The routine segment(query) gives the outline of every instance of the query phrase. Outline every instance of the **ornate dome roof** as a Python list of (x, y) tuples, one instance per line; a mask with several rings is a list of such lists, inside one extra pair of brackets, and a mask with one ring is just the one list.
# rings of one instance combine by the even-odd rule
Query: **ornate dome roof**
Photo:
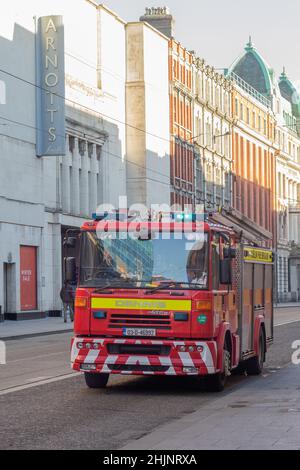
[(283, 71), (279, 78), (279, 86), (280, 92), (283, 98), (284, 98), (291, 103), (292, 107), (293, 114), (298, 117), (300, 117), (300, 96), (298, 91), (291, 81), (289, 79), (286, 73), (285, 68), (283, 68)]
[(245, 47), (245, 52), (237, 58), (230, 68), (229, 73), (233, 72), (264, 96), (270, 97), (272, 93), (272, 86), (273, 70), (269, 68), (267, 64), (255, 48), (250, 37), (248, 42)]

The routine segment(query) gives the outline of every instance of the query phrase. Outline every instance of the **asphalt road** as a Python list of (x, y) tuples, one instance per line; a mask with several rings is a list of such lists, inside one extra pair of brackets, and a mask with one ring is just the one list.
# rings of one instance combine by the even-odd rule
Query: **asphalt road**
[[(0, 449), (116, 449), (124, 446), (127, 442), (147, 434), (160, 425), (195, 411), (219, 398), (221, 394), (213, 394), (202, 391), (197, 381), (193, 379), (114, 376), (105, 390), (91, 390), (86, 387), (83, 377), (77, 375), (73, 376), (69, 368), (69, 334), (54, 335), (8, 342), (7, 366), (0, 366), (0, 426), (1, 432)], [(269, 352), (265, 375), (290, 363), (292, 350), (291, 345), (293, 341), (300, 338), (300, 321), (282, 325), (281, 319), (275, 329), (275, 342)], [(251, 377), (231, 377), (227, 388), (223, 395), (228, 395), (241, 386), (247, 390), (247, 384), (258, 379)], [(288, 321), (287, 311), (284, 315), (284, 321)]]

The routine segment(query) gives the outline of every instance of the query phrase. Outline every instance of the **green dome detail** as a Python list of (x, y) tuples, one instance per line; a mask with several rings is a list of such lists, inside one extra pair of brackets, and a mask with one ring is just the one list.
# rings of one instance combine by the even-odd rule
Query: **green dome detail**
[(280, 92), (283, 98), (284, 98), (291, 103), (293, 115), (297, 117), (300, 117), (300, 96), (298, 91), (291, 81), (289, 79), (286, 73), (285, 66), (282, 73), (279, 78), (279, 86)]
[(255, 48), (250, 37), (248, 42), (245, 47), (245, 52), (239, 57), (236, 60), (232, 65), (229, 70), (229, 75), (232, 71), (255, 89), (260, 93), (266, 97), (270, 98), (272, 93), (272, 82), (271, 75), (269, 68), (264, 60)]

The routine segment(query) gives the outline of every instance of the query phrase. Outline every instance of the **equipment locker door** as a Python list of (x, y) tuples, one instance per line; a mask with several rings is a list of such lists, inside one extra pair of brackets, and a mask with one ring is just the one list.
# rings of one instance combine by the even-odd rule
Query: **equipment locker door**
[(241, 331), (242, 341), (242, 351), (244, 352), (248, 351), (252, 349), (252, 331), (253, 307), (253, 263), (248, 262), (244, 264), (243, 281), (242, 309), (242, 327)]
[(253, 333), (255, 320), (258, 315), (264, 314), (265, 297), (264, 292), (265, 294), (265, 284), (264, 273), (265, 265), (260, 263), (254, 263), (254, 268), (253, 291), (253, 316), (251, 328), (252, 330), (252, 339), (251, 343), (252, 345), (251, 349), (254, 349), (254, 342), (253, 344), (254, 337)]
[(273, 339), (273, 297), (272, 293), (273, 281), (273, 265), (269, 265), (265, 264), (265, 283), (264, 287), (265, 293), (264, 295), (265, 299), (265, 319), (266, 337), (267, 341)]

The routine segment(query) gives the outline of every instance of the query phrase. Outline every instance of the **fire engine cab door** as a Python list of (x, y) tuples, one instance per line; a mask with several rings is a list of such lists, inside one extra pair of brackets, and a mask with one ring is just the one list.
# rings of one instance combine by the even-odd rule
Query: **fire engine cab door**
[(63, 258), (62, 279), (63, 286), (65, 282), (65, 259), (68, 257), (74, 257), (76, 260), (76, 267), (78, 272), (79, 255), (80, 235), (80, 229), (74, 228), (70, 228), (66, 230), (63, 238), (62, 249)]

